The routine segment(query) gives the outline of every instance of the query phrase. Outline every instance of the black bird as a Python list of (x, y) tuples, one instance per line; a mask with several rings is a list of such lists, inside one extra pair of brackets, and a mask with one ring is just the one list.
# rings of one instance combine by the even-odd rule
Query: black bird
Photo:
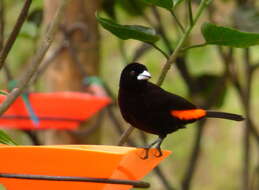
[(121, 73), (118, 100), (121, 113), (124, 119), (134, 127), (149, 133), (156, 134), (159, 138), (156, 140), (146, 148), (146, 153), (145, 158), (147, 158), (149, 149), (154, 145), (158, 152), (160, 157), (162, 154), (160, 147), (167, 134), (172, 133), (182, 128), (185, 128), (185, 125), (207, 117), (220, 118), (238, 121), (244, 120), (244, 118), (240, 115), (222, 112), (210, 111), (199, 108), (185, 99), (177, 95), (168, 92), (153, 83), (147, 81), (152, 77), (144, 65), (137, 63), (131, 63), (126, 66)]

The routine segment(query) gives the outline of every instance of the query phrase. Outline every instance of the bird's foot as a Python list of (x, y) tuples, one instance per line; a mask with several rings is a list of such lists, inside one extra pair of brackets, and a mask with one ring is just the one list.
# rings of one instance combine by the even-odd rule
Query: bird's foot
[(151, 147), (149, 146), (139, 146), (138, 148), (142, 149), (144, 151), (140, 151), (139, 157), (143, 160), (144, 160), (148, 159), (150, 150)]
[(156, 150), (154, 154), (153, 155), (158, 158), (159, 157), (163, 156), (163, 154), (160, 147), (156, 147)]
[(163, 154), (160, 147), (162, 142), (164, 141), (162, 140), (166, 137), (160, 137), (157, 139), (152, 143), (148, 146), (143, 148), (144, 150), (144, 156), (140, 156), (140, 158), (144, 160), (147, 159), (148, 159), (149, 155), (150, 149), (151, 148), (155, 145), (156, 145), (155, 148), (156, 152), (153, 155), (156, 157), (161, 157)]
[(158, 142), (156, 146), (155, 145), (156, 151), (157, 152), (153, 155), (156, 157), (160, 157), (164, 155), (163, 154), (161, 150), (161, 145), (163, 141), (163, 139), (166, 137), (161, 138), (160, 136), (158, 139)]
[[(143, 153), (144, 151), (144, 156), (140, 156), (141, 159), (145, 160), (149, 158), (149, 156), (150, 148), (142, 148), (144, 149)], [(154, 151), (156, 152), (153, 152), (153, 155), (158, 158), (162, 156), (163, 156), (163, 154), (160, 148), (156, 148)]]
[(149, 155), (150, 148), (149, 147), (145, 147), (142, 149), (144, 149), (143, 153), (144, 151), (144, 156), (140, 156), (140, 158), (144, 160), (148, 159)]
[[(140, 158), (144, 160), (148, 159), (149, 158), (149, 154), (151, 150), (151, 147), (143, 147), (143, 154), (145, 155), (141, 155)], [(154, 154), (152, 155), (158, 158), (162, 156), (163, 156), (163, 154), (160, 147), (155, 147), (154, 152), (151, 152)]]

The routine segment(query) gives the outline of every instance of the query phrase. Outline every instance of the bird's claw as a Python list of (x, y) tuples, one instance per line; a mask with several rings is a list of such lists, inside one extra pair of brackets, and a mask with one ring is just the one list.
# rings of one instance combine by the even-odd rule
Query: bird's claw
[[(163, 156), (163, 154), (160, 148), (156, 148), (156, 151), (153, 155), (158, 158), (159, 157)], [(157, 153), (158, 153), (158, 154), (157, 155)]]
[(149, 152), (150, 148), (143, 148), (144, 150), (144, 156), (143, 157), (141, 156), (139, 157), (143, 160), (144, 160), (148, 159), (149, 155)]
[(150, 148), (155, 145), (156, 145), (155, 147), (156, 151), (153, 155), (158, 158), (159, 156), (160, 158), (163, 154), (160, 147), (162, 142), (165, 137), (159, 137), (158, 139), (148, 146), (143, 148), (144, 150), (144, 157), (139, 156), (141, 157), (140, 158), (144, 160), (147, 159), (148, 159), (149, 155)]
[[(144, 156), (140, 156), (141, 159), (145, 160), (149, 158), (149, 156), (150, 148), (143, 148), (144, 150)], [(163, 156), (163, 154), (160, 148), (157, 148), (153, 151), (156, 151), (152, 154), (157, 158), (158, 158), (162, 156)]]

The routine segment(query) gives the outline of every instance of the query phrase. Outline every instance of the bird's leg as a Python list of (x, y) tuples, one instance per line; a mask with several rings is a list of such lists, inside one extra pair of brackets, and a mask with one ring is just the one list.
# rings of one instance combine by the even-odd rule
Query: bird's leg
[(159, 138), (158, 138), (153, 142), (151, 144), (144, 148), (145, 152), (145, 157), (144, 155), (143, 159), (147, 159), (148, 157), (150, 148), (156, 144), (157, 144), (156, 147), (157, 151), (158, 149), (159, 155), (155, 157), (159, 157), (162, 156), (161, 148), (160, 147), (162, 142), (165, 137), (166, 136), (159, 136)]
[(145, 147), (144, 146), (145, 156), (141, 159), (147, 159), (148, 157), (150, 148), (156, 144), (158, 141), (159, 143), (159, 138), (157, 139), (149, 145)]
[(157, 140), (158, 143), (157, 144), (155, 148), (157, 149), (158, 153), (158, 155), (154, 154), (156, 157), (161, 157), (163, 155), (161, 149), (161, 145), (165, 137), (163, 136), (164, 137), (160, 136)]

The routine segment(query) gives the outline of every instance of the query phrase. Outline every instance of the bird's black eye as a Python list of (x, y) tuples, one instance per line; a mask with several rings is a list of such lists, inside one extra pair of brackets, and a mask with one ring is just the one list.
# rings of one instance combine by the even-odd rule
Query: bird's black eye
[(130, 72), (130, 75), (133, 76), (135, 75), (135, 71), (134, 70)]

